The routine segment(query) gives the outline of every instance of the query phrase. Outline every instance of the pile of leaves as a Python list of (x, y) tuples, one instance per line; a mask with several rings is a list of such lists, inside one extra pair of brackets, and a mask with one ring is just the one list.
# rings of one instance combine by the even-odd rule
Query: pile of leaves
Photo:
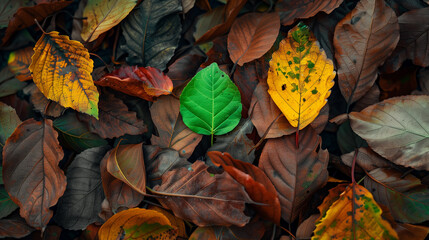
[(429, 1), (417, 0), (227, 0), (84, 0), (80, 1), (0, 0), (0, 144), (1, 148), (0, 209), (0, 237), (43, 239), (346, 239), (424, 239), (428, 235), (429, 201)]

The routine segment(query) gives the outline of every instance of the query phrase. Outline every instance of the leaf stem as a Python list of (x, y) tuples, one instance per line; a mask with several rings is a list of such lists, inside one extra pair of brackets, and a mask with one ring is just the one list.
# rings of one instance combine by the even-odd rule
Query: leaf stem
[(232, 69), (231, 70), (229, 74), (229, 77), (231, 77), (231, 76), (235, 71), (238, 61), (238, 59), (234, 64)]
[(214, 134), (212, 132), (211, 137), (211, 148), (213, 145), (213, 140)]
[(299, 128), (298, 126), (296, 133), (295, 139), (296, 143), (296, 149), (299, 149)]
[(43, 33), (43, 34), (47, 34), (46, 33), (43, 29), (41, 25), (39, 23), (37, 19), (35, 18), (34, 20), (36, 24)]

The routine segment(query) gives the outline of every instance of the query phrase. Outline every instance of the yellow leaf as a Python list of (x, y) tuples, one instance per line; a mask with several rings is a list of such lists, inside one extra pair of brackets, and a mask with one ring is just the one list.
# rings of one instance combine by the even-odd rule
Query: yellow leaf
[(93, 70), (93, 61), (91, 60), (87, 49), (79, 41), (70, 40), (68, 36), (60, 35), (55, 31), (43, 34), (34, 47), (34, 53), (31, 64), (29, 68), (32, 73), (34, 82), (40, 90), (47, 98), (57, 102), (64, 107), (70, 107), (76, 110), (93, 116), (98, 119), (98, 106), (99, 94), (93, 82), (91, 74)]
[[(337, 239), (387, 239), (391, 240), (398, 239), (398, 235), (388, 222), (381, 217), (382, 211), (370, 192), (362, 186), (355, 184), (350, 184), (340, 196), (332, 204), (324, 215), (322, 219), (317, 223), (312, 240)], [(331, 198), (335, 196), (327, 196)], [(329, 202), (325, 200), (324, 203)]]
[(115, 26), (123, 20), (131, 11), (135, 6), (138, 0), (89, 0), (83, 11), (83, 17), (86, 18), (83, 22), (83, 26), (81, 34), (82, 39), (90, 42), (95, 40), (103, 33), (109, 30)]
[(302, 23), (300, 23), (288, 32), (288, 37), (280, 42), (279, 49), (273, 53), (267, 80), (269, 87), (268, 91), (274, 101), (293, 127), (297, 127), (302, 130), (315, 119), (324, 105), (325, 105), (330, 94), (330, 90), (334, 84), (335, 71), (333, 69), (333, 64), (331, 60), (327, 58), (325, 52), (319, 48), (318, 42), (307, 26)]

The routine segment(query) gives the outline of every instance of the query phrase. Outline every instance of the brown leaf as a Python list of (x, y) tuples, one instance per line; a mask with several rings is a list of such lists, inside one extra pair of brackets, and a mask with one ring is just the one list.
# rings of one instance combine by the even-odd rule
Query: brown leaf
[(276, 40), (280, 29), (280, 20), (277, 13), (249, 13), (237, 19), (232, 26), (228, 36), (228, 51), (231, 59), (234, 63), (237, 62), (241, 67), (245, 63), (252, 61), (263, 56), (272, 46)]
[(168, 71), (167, 76), (172, 80), (174, 85), (177, 86), (181, 83), (183, 83), (194, 76), (198, 69), (200, 64), (204, 62), (205, 58), (205, 57), (200, 55), (194, 54), (187, 54), (175, 60), (168, 68)]
[(197, 40), (212, 28), (223, 23), (225, 20), (225, 13), (226, 5), (221, 5), (223, 6), (219, 6), (212, 10), (200, 15), (197, 19), (195, 25), (195, 30), (193, 33), (193, 37)]
[(199, 226), (215, 225), (228, 226), (232, 225), (243, 226), (251, 219), (243, 213), (246, 202), (252, 202), (244, 188), (229, 175), (224, 172), (220, 174), (211, 173), (209, 168), (201, 161), (197, 161), (189, 167), (175, 169), (166, 173), (162, 177), (163, 180), (161, 185), (154, 188), (160, 194), (166, 195), (167, 198), (160, 198), (159, 200), (163, 206), (172, 210), (175, 215), (185, 220), (190, 221)]
[[(368, 147), (364, 148), (359, 148), (358, 151), (359, 151), (357, 156), (356, 157), (356, 164), (366, 171), (368, 172), (372, 170), (377, 168), (390, 167), (393, 165), (388, 161), (382, 157), (377, 154)], [(341, 157), (342, 162), (346, 165), (350, 167), (352, 167), (353, 157), (354, 159), (355, 152), (349, 152), (351, 153), (343, 154)]]
[(10, 37), (16, 32), (23, 29), (35, 24), (34, 18), (35, 19), (40, 22), (50, 15), (64, 8), (74, 1), (56, 1), (58, 2), (41, 3), (35, 6), (26, 7), (22, 7), (18, 9), (18, 10), (14, 15), (12, 19), (10, 19), (8, 27), (7, 27), (5, 35), (2, 40), (3, 44), (9, 41)]
[(50, 100), (45, 97), (43, 93), (39, 90), (35, 84), (32, 84), (27, 87), (26, 87), (24, 91), (28, 91), (30, 95), (30, 100), (33, 105), (34, 105), (34, 109), (38, 111), (43, 114), (54, 117), (59, 117), (65, 110), (66, 109), (56, 102)]
[(384, 67), (385, 70), (390, 73), (394, 72), (400, 68), (403, 62), (407, 59), (411, 59), (415, 65), (425, 67), (429, 66), (429, 49), (426, 47), (429, 43), (428, 39), (429, 33), (429, 23), (428, 25), (429, 17), (429, 7), (416, 9), (406, 12), (398, 17), (398, 20), (400, 28), (400, 40), (397, 47), (392, 55), (388, 58)]
[(250, 222), (243, 227), (232, 226), (228, 227), (221, 226), (199, 227), (193, 231), (189, 239), (192, 240), (219, 240), (223, 239), (228, 240), (259, 240), (263, 237), (266, 230), (265, 223), (257, 218), (253, 218)]
[[(215, 38), (213, 41), (213, 46), (207, 53), (207, 60), (203, 63), (202, 63), (200, 67), (204, 68), (210, 65), (214, 62), (218, 63), (220, 66), (225, 65), (229, 65), (233, 64), (229, 56), (227, 48), (227, 36), (220, 36), (222, 37)], [(230, 72), (228, 71), (230, 70), (226, 71), (224, 72)]]
[(334, 37), (335, 55), (338, 65), (338, 81), (341, 92), (349, 104), (353, 103), (362, 97), (372, 86), (377, 78), (378, 68), (387, 58), (391, 54), (399, 40), (399, 26), (397, 22), (397, 18), (393, 10), (384, 4), (384, 0), (361, 0), (356, 6), (345, 18), (340, 21), (336, 27)]
[(123, 66), (122, 67), (103, 77), (97, 81), (94, 81), (95, 84), (101, 86), (106, 86), (129, 95), (138, 97), (149, 101), (153, 101), (155, 97), (159, 97), (161, 95), (170, 95), (173, 88), (173, 84), (168, 76), (166, 75), (158, 69), (151, 67)]
[(178, 168), (187, 167), (191, 165), (187, 160), (179, 155), (178, 151), (168, 148), (162, 149), (156, 146), (150, 145), (144, 145), (144, 156), (146, 167), (147, 178), (149, 183), (151, 187), (161, 184), (161, 180), (163, 175), (167, 172)]
[(303, 130), (299, 132), (299, 149), (296, 148), (295, 137), (294, 135), (268, 140), (262, 151), (260, 159), (259, 166), (266, 174), (270, 179), (276, 188), (278, 193), (282, 209), (282, 218), (290, 223), (294, 221), (300, 212), (305, 206), (305, 202), (311, 194), (312, 194), (326, 183), (328, 178), (327, 168), (329, 157), (328, 151), (320, 149), (321, 145), (321, 139), (310, 126)]
[(309, 18), (316, 15), (318, 12), (322, 11), (328, 14), (332, 12), (336, 8), (344, 1), (342, 0), (335, 0), (331, 1), (321, 0), (305, 0), (301, 1), (291, 0), (281, 0), (276, 4), (275, 8), (276, 12), (278, 12), (280, 16), (281, 22), (283, 26), (291, 25), (295, 19), (299, 18), (303, 19), (305, 18)]
[(374, 84), (363, 97), (356, 102), (352, 110), (353, 111), (358, 112), (371, 105), (378, 103), (380, 100), (380, 90), (376, 83)]
[(305, 220), (299, 225), (297, 229), (296, 236), (299, 239), (310, 239), (316, 226), (315, 225), (316, 222), (320, 215), (321, 214), (313, 214)]
[(235, 159), (228, 153), (224, 153), (217, 151), (211, 151), (206, 153), (215, 165), (220, 166), (238, 182), (244, 186), (251, 199), (259, 203), (268, 204), (265, 206), (254, 206), (257, 212), (263, 217), (277, 224), (280, 224), (281, 210), (280, 204), (275, 187), (273, 185), (270, 180), (261, 169), (251, 164)]
[(0, 219), (0, 238), (10, 237), (15, 238), (22, 238), (28, 235), (35, 230), (26, 223), (26, 221), (18, 216), (13, 216), (13, 217), (2, 219)]
[(172, 96), (160, 96), (157, 101), (153, 103), (150, 109), (152, 120), (158, 131), (158, 136), (152, 135), (151, 142), (153, 145), (157, 145), (163, 148), (172, 148), (178, 151), (181, 157), (189, 158), (192, 154), (195, 148), (202, 139), (202, 135), (196, 133), (191, 130), (184, 124), (180, 111), (180, 103), (178, 99)]
[(381, 93), (380, 100), (382, 100), (398, 96), (408, 95), (412, 94), (410, 93), (417, 88), (417, 82), (416, 78), (417, 68), (416, 66), (406, 67), (404, 66), (397, 71), (393, 73), (389, 74), (380, 74), (379, 85), (381, 89)]
[(138, 206), (143, 199), (143, 195), (134, 190), (124, 182), (112, 176), (107, 170), (107, 158), (103, 158), (100, 164), (101, 177), (104, 191), (106, 197), (108, 205), (108, 209), (110, 209), (116, 213), (119, 209), (128, 208), (132, 208)]
[(117, 98), (112, 94), (105, 91), (103, 95), (100, 99), (99, 106), (99, 120), (93, 117), (86, 114), (79, 114), (79, 119), (80, 119), (88, 123), (89, 130), (99, 135), (103, 138), (112, 138), (119, 137), (125, 134), (137, 135), (147, 132), (147, 127), (143, 121), (137, 118), (136, 113), (128, 110), (128, 108), (121, 99)]
[(163, 208), (152, 205), (153, 206), (149, 206), (147, 209), (156, 211), (161, 213), (166, 217), (167, 217), (171, 224), (171, 225), (176, 227), (177, 228), (178, 236), (183, 238), (187, 238), (185, 223), (184, 223), (183, 219), (179, 218), (175, 216), (171, 213)]
[(217, 37), (226, 34), (232, 25), (239, 12), (243, 6), (244, 6), (247, 1), (248, 0), (229, 0), (226, 5), (224, 15), (225, 13), (225, 21), (222, 23), (215, 26), (208, 31), (202, 36), (196, 40), (195, 44), (199, 44), (211, 41)]
[(143, 156), (143, 152), (142, 143), (138, 144), (119, 145), (114, 148), (107, 153), (104, 158), (107, 159), (107, 163), (106, 168), (109, 173), (116, 178), (122, 181), (132, 188), (138, 192), (142, 194), (146, 192), (146, 175), (144, 161)]
[(419, 84), (421, 91), (416, 90), (411, 94), (416, 95), (429, 95), (429, 69), (425, 68), (419, 70), (418, 75)]
[(20, 124), (6, 142), (3, 151), (3, 176), (5, 187), (14, 202), (20, 206), (20, 215), (25, 218), (28, 224), (37, 229), (44, 229), (54, 213), (49, 208), (55, 205), (66, 189), (66, 178), (63, 172), (58, 166), (59, 161), (63, 159), (64, 153), (57, 139), (58, 133), (53, 129), (52, 120), (46, 120), (39, 122), (33, 119), (29, 119)]

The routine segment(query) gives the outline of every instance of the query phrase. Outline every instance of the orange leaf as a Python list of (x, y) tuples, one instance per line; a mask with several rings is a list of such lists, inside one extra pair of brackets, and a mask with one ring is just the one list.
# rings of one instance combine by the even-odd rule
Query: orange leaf
[(148, 208), (149, 210), (153, 210), (161, 213), (168, 218), (171, 224), (171, 225), (176, 227), (178, 231), (178, 236), (183, 238), (187, 238), (185, 223), (184, 223), (183, 219), (179, 218), (172, 214), (168, 211), (162, 208), (155, 206), (154, 207), (153, 205)]
[(170, 95), (173, 89), (173, 84), (169, 77), (167, 76), (158, 69), (151, 67), (123, 66), (95, 82), (95, 84), (102, 86), (106, 86), (118, 91), (150, 101), (154, 101), (154, 97), (158, 97), (162, 95)]
[(32, 79), (31, 73), (30, 72), (28, 68), (30, 66), (31, 62), (31, 57), (34, 53), (33, 48), (31, 47), (26, 47), (28, 48), (24, 48), (11, 52), (9, 55), (8, 62), (8, 66), (11, 72), (14, 73), (16, 78), (21, 81), (26, 81)]

